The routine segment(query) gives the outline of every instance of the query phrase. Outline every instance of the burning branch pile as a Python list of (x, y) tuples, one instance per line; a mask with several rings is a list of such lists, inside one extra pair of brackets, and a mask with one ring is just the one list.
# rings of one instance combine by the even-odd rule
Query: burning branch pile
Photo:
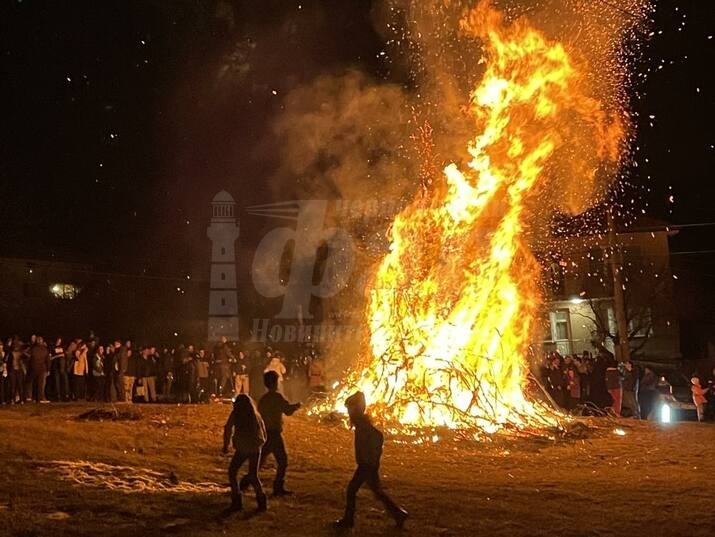
[(483, 43), (486, 60), (485, 74), (470, 96), (470, 110), (477, 134), (467, 145), (467, 165), (450, 164), (444, 168), (444, 179), (436, 181), (396, 218), (390, 230), (391, 247), (373, 276), (367, 309), (372, 355), (364, 357), (337, 392), (336, 410), (351, 390), (362, 389), (376, 414), (401, 426), (436, 427), (493, 432), (503, 428), (540, 429), (557, 426), (558, 418), (552, 409), (525, 396), (528, 345), (535, 341), (540, 304), (539, 269), (526, 238), (532, 221), (543, 207), (554, 209), (553, 197), (581, 210), (593, 202), (597, 171), (604, 166), (617, 167), (627, 139), (627, 121), (616, 100), (598, 94), (593, 67), (577, 49), (549, 38), (523, 17), (507, 23), (503, 14), (485, 1), (463, 16), (460, 30)]

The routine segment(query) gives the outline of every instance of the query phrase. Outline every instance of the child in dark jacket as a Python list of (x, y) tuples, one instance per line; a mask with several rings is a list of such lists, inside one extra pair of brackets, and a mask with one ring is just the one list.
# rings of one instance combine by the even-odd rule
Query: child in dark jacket
[(255, 490), (259, 512), (267, 510), (267, 500), (258, 476), (258, 468), (262, 447), (266, 440), (266, 434), (264, 422), (258, 413), (251, 398), (245, 394), (240, 394), (235, 399), (232, 411), (224, 427), (223, 444), (223, 452), (228, 453), (229, 440), (232, 440), (235, 451), (229, 466), (228, 474), (231, 491), (231, 509), (237, 511), (242, 509), (242, 496), (238, 485), (237, 474), (240, 468), (247, 459), (249, 463), (249, 472), (245, 479)]
[(357, 468), (347, 488), (347, 498), (345, 512), (343, 518), (335, 522), (334, 526), (339, 529), (353, 528), (356, 503), (356, 494), (365, 482), (376, 497), (382, 502), (389, 513), (394, 519), (398, 528), (402, 527), (409, 514), (389, 498), (382, 488), (379, 475), (379, 468), (383, 443), (383, 435), (371, 422), (369, 418), (365, 413), (366, 405), (364, 394), (357, 391), (346, 400), (346, 405), (351, 422), (355, 429), (355, 452)]
[[(291, 404), (278, 390), (279, 376), (275, 371), (267, 371), (264, 375), (264, 384), (268, 391), (260, 399), (258, 403), (258, 410), (265, 422), (267, 438), (260, 457), (259, 468), (263, 467), (268, 456), (272, 453), (277, 463), (277, 471), (273, 486), (273, 496), (285, 496), (293, 493), (284, 488), (288, 459), (282, 434), (283, 426), (283, 415), (292, 416), (301, 406), (300, 402)], [(241, 480), (240, 485), (241, 490), (245, 490), (248, 485), (248, 476), (244, 476)]]

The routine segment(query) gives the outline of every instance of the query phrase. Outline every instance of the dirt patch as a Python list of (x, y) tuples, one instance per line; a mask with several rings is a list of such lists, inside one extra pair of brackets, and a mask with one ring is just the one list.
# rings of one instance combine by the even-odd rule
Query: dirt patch
[(77, 419), (81, 421), (137, 421), (143, 418), (140, 410), (130, 407), (120, 409), (116, 407), (106, 408), (94, 408), (80, 414)]

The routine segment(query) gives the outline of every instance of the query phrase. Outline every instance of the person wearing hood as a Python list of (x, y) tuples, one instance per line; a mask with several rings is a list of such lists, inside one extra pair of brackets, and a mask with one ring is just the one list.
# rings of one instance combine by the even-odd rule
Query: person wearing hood
[(370, 419), (366, 414), (366, 403), (364, 394), (358, 391), (349, 397), (345, 402), (351, 423), (355, 430), (355, 453), (357, 468), (347, 488), (347, 496), (345, 512), (343, 517), (334, 523), (334, 527), (340, 530), (353, 528), (356, 505), (356, 495), (363, 484), (367, 484), (377, 499), (382, 502), (388, 512), (393, 518), (398, 528), (402, 528), (408, 516), (407, 512), (393, 501), (385, 492), (382, 487), (379, 474), (379, 470), (384, 438), (382, 433), (372, 424)]

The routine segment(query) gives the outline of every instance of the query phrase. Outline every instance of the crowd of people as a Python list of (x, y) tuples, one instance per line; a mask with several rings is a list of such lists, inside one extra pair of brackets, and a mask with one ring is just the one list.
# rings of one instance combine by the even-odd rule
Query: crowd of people
[(322, 359), (313, 345), (308, 345), (292, 359), (287, 359), (281, 352), (270, 347), (261, 350), (245, 351), (236, 342), (228, 342), (225, 337), (214, 345), (198, 348), (192, 344), (182, 345), (172, 349), (147, 345), (135, 347), (130, 340), (114, 340), (105, 344), (94, 338), (72, 340), (65, 343), (61, 337), (49, 344), (41, 335), (32, 335), (27, 342), (16, 336), (0, 342), (0, 404), (14, 404), (73, 401), (120, 402), (175, 402), (190, 403), (207, 402), (211, 397), (228, 398), (244, 392), (256, 398), (263, 393), (263, 372), (275, 370), (279, 379), (279, 391), (290, 391), (301, 397), (310, 392), (325, 393), (325, 373)]
[[(619, 362), (611, 355), (604, 353), (593, 355), (586, 350), (580, 355), (569, 355), (563, 356), (554, 351), (545, 355), (541, 368), (540, 375), (544, 387), (556, 405), (568, 411), (577, 411), (586, 407), (610, 410), (617, 416), (649, 419), (655, 409), (659, 396), (661, 386), (665, 379), (657, 374), (649, 365), (638, 366), (632, 361)], [(692, 375), (691, 383), (692, 401), (696, 408), (698, 420), (715, 419), (715, 394), (712, 386), (715, 379), (714, 371), (708, 387), (701, 386), (700, 377), (696, 374)]]

